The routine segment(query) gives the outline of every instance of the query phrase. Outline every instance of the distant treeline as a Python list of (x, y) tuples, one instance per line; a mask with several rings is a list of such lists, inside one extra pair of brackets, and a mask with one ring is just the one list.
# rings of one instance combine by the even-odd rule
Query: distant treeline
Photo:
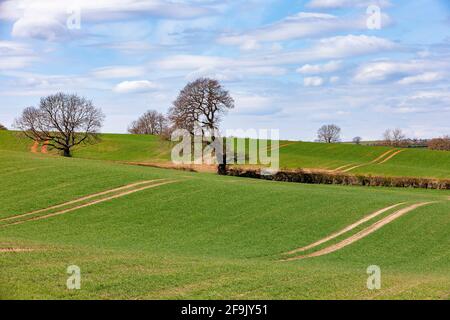
[(268, 175), (262, 174), (260, 169), (247, 169), (236, 167), (231, 167), (227, 169), (226, 174), (230, 176), (236, 176), (286, 182), (293, 182), (309, 184), (332, 184), (339, 185), (362, 186), (402, 187), (403, 188), (416, 188), (450, 190), (450, 180), (410, 177), (390, 177), (363, 175), (355, 175), (340, 173), (318, 172), (311, 172), (300, 169), (290, 171), (280, 171), (272, 175)]

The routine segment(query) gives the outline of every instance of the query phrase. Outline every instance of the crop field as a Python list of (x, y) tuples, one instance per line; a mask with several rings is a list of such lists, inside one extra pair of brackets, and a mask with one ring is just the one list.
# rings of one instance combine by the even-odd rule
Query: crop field
[[(367, 174), (385, 176), (420, 177), (450, 179), (450, 152), (436, 151), (424, 149), (405, 149), (347, 144), (330, 144), (289, 141), (279, 141), (280, 167), (290, 169), (304, 168), (337, 171), (353, 174)], [(76, 148), (74, 152), (74, 157), (79, 158), (125, 162), (169, 163), (174, 142), (163, 141), (160, 137), (148, 135), (102, 134), (100, 143)], [(21, 137), (17, 132), (8, 131), (0, 132), (0, 149), (14, 151), (30, 151), (34, 143)], [(248, 150), (249, 140), (245, 139), (246, 150)]]
[[(450, 271), (450, 204), (448, 191), (350, 187), (283, 183), (127, 165), (110, 161), (60, 157), (21, 151), (10, 151), (4, 139), (0, 144), (0, 298), (147, 299), (182, 299), (186, 298), (247, 299), (263, 298), (272, 299), (381, 299), (385, 298), (430, 299), (449, 299)], [(106, 136), (103, 143), (80, 150), (76, 154), (88, 157), (91, 148), (104, 148), (111, 151), (110, 160), (125, 160), (108, 139), (119, 141), (120, 137)], [(371, 265), (380, 266), (382, 273), (382, 290), (368, 290), (366, 269)], [(67, 268), (70, 264), (81, 268), (81, 290), (66, 290)], [(365, 162), (385, 151), (374, 148), (366, 154), (356, 152)]]

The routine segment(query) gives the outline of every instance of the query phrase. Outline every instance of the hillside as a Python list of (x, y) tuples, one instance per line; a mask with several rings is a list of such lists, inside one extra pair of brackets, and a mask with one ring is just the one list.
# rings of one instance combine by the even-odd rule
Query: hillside
[[(1, 199), (0, 218), (0, 298), (127, 298), (132, 299), (155, 298), (216, 298), (220, 299), (287, 298), (311, 299), (320, 298), (448, 298), (449, 276), (449, 261), (450, 193), (442, 191), (290, 184), (124, 165), (101, 161), (58, 157), (2, 150), (0, 154)], [(398, 208), (390, 210), (335, 239), (323, 244), (329, 245), (350, 236), (401, 208), (427, 201), (434, 202), (415, 209), (364, 238), (340, 250), (320, 257), (281, 262), (286, 257), (283, 253), (309, 244), (347, 226), (379, 209), (398, 204)], [(372, 264), (380, 265), (383, 271), (383, 291), (375, 292), (366, 289), (366, 267)], [(82, 291), (65, 291), (66, 267), (72, 264), (79, 265), (82, 273)], [(154, 185), (139, 191), (130, 185), (131, 194), (112, 190), (113, 199), (97, 193), (140, 181)], [(60, 208), (34, 211), (73, 200), (81, 199), (73, 204), (68, 203)], [(72, 208), (79, 203), (87, 205), (67, 212), (61, 211)], [(170, 183), (159, 185), (154, 179), (163, 179)], [(96, 193), (95, 198), (79, 199)], [(31, 212), (27, 216), (11, 217)]]
[[(289, 169), (302, 168), (333, 170), (339, 169), (341, 172), (393, 176), (427, 177), (432, 178), (450, 178), (450, 152), (440, 151), (433, 151), (425, 149), (397, 149), (393, 148), (347, 144), (327, 144), (307, 142), (280, 141), (280, 167)], [(102, 134), (100, 143), (94, 145), (80, 146), (74, 150), (74, 157), (91, 159), (132, 162), (169, 163), (170, 159), (172, 144), (156, 136), (144, 135), (112, 134)], [(10, 131), (0, 132), (0, 150), (21, 151), (31, 150), (33, 144), (28, 140), (17, 137), (18, 133)]]

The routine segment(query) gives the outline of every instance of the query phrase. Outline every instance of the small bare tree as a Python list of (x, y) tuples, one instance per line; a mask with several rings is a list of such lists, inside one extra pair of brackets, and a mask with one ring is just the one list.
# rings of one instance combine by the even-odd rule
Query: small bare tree
[(167, 124), (167, 120), (164, 115), (154, 110), (150, 110), (145, 113), (137, 120), (132, 122), (132, 123), (128, 129), (129, 132), (133, 134), (142, 134), (157, 135), (161, 135), (164, 131)]
[(325, 125), (320, 128), (317, 133), (319, 142), (331, 143), (335, 143), (340, 141), (340, 138), (341, 128), (336, 125), (332, 124), (328, 125)]
[(5, 126), (0, 123), (0, 130), (8, 130)]
[(383, 137), (383, 143), (384, 145), (397, 147), (404, 146), (407, 142), (406, 136), (403, 134), (402, 130), (397, 128), (393, 130), (389, 129), (384, 132)]
[(29, 138), (35, 141), (42, 142), (46, 142), (47, 146), (52, 147), (63, 152), (63, 156), (70, 157), (72, 148), (83, 143), (93, 143), (98, 141), (98, 131), (100, 130), (104, 117), (103, 113), (93, 105), (91, 101), (73, 94), (58, 93), (40, 99), (39, 107), (29, 107), (24, 110), (21, 117), (16, 120), (14, 126), (22, 131)]
[(353, 138), (353, 143), (359, 145), (361, 144), (362, 138), (358, 136)]

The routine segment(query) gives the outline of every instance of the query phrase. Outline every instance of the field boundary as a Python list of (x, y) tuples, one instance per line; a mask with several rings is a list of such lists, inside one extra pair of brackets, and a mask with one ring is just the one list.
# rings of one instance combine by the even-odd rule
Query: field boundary
[(354, 174), (349, 174), (340, 172), (320, 171), (311, 171), (302, 169), (278, 171), (277, 173), (271, 175), (263, 174), (260, 168), (250, 169), (239, 167), (228, 167), (226, 171), (225, 175), (285, 182), (290, 182), (310, 184), (326, 184), (360, 186), (375, 186), (403, 188), (420, 188), (429, 189), (450, 190), (450, 179), (437, 179), (427, 178), (405, 177), (378, 176)]

